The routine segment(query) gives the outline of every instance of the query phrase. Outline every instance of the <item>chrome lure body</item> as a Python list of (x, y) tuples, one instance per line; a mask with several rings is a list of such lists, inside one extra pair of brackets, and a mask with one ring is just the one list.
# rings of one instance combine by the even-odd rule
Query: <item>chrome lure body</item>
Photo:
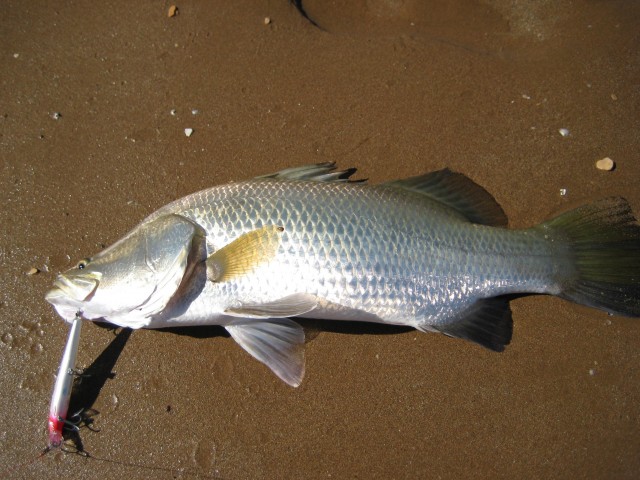
[(73, 380), (74, 374), (73, 370), (75, 366), (82, 324), (81, 318), (75, 318), (72, 322), (67, 343), (63, 355), (55, 383), (50, 405), (48, 424), (49, 436), (49, 447), (56, 447), (60, 446), (63, 440), (63, 431), (66, 423), (71, 394)]

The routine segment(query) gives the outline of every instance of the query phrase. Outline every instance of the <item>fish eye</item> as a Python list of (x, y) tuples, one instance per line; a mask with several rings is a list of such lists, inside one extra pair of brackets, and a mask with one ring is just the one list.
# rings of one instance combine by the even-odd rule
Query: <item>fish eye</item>
[(91, 259), (86, 258), (78, 262), (78, 263), (76, 266), (77, 269), (82, 270), (86, 267), (90, 260)]

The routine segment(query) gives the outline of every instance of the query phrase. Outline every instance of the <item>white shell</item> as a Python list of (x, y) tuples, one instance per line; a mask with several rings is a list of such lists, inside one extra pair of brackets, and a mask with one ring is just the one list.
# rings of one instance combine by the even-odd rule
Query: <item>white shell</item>
[(610, 171), (614, 169), (615, 167), (615, 163), (611, 158), (607, 157), (604, 158), (599, 160), (595, 164), (597, 169), (606, 171)]

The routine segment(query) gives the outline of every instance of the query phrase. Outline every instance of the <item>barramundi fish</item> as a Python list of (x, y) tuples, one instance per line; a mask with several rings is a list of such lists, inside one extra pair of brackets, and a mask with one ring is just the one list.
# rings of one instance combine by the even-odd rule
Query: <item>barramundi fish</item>
[(356, 169), (337, 171), (332, 162), (289, 169), (249, 180), (209, 188), (173, 202), (151, 214), (118, 242), (59, 275), (46, 298), (66, 321), (82, 318), (138, 329), (221, 324), (236, 342), (288, 384), (298, 387), (304, 375), (304, 330), (291, 317), (373, 322), (406, 326), (468, 340), (500, 352), (512, 339), (512, 318), (508, 302), (514, 294), (546, 293), (622, 316), (640, 317), (640, 229), (625, 198), (609, 198), (575, 209), (529, 229), (506, 229), (506, 216), (490, 194), (465, 176), (447, 169), (411, 178), (374, 185), (349, 179)]

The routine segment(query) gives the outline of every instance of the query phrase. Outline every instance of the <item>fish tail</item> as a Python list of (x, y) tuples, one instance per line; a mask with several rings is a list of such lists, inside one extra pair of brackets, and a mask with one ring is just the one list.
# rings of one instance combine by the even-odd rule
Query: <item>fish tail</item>
[(550, 238), (562, 241), (568, 250), (574, 267), (567, 272), (563, 272), (559, 283), (561, 290), (559, 296), (577, 303), (600, 309), (613, 314), (631, 317), (640, 317), (640, 228), (627, 201), (620, 197), (613, 197), (594, 202), (565, 213), (540, 225), (541, 229), (551, 233)]

